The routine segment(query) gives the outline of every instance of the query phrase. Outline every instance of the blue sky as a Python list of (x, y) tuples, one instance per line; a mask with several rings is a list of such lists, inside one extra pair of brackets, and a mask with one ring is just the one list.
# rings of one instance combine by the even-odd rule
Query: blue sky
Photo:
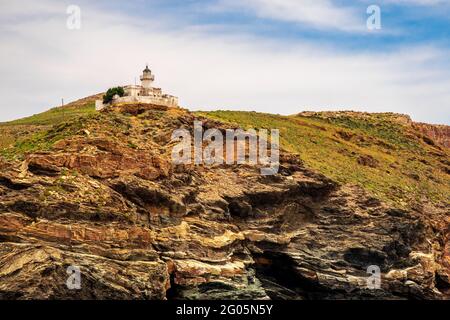
[[(270, 13), (270, 6), (276, 7), (277, 3), (298, 3), (299, 17), (303, 6), (308, 6), (308, 2), (321, 2), (321, 1), (295, 0), (280, 1), (274, 0), (260, 1), (209, 1), (149, 0), (147, 1), (132, 1), (128, 3), (118, 2), (98, 2), (97, 5), (105, 10), (112, 9), (145, 19), (149, 17), (154, 13), (168, 20), (175, 18), (176, 22), (170, 26), (175, 29), (193, 26), (203, 26), (208, 27), (221, 26), (223, 32), (231, 32), (235, 31), (252, 34), (258, 36), (294, 41), (310, 40), (327, 42), (343, 49), (388, 48), (392, 49), (399, 45), (410, 44), (439, 43), (446, 46), (450, 46), (450, 1), (422, 0), (399, 0), (386, 1), (348, 0), (322, 1), (331, 4), (334, 10), (350, 11), (348, 25), (357, 22), (364, 28), (368, 15), (366, 11), (368, 6), (374, 4), (379, 6), (382, 11), (382, 30), (378, 32), (342, 32), (343, 27), (332, 26), (322, 26), (319, 18), (316, 25), (292, 18), (283, 18)], [(263, 2), (268, 9), (266, 14), (258, 13), (255, 7), (264, 7)]]
[[(229, 109), (291, 114), (306, 110), (351, 110), (378, 112), (387, 111), (410, 114), (415, 121), (450, 124), (450, 0), (382, 0), (378, 1), (318, 0), (223, 0), (201, 1), (156, 0), (142, 1), (85, 1), (20, 0), (0, 3), (0, 64), (1, 80), (0, 122), (40, 112), (56, 105), (63, 98), (68, 101), (103, 91), (112, 86), (132, 83), (147, 61), (156, 75), (156, 84), (172, 94), (179, 96), (183, 106), (193, 110)], [(80, 6), (82, 27), (79, 31), (66, 29), (67, 5)], [(367, 30), (367, 7), (375, 4), (381, 8), (381, 30)]]
[[(350, 18), (358, 20), (363, 27), (368, 15), (365, 11), (370, 4), (378, 4), (382, 10), (382, 23), (384, 31), (370, 33), (344, 32), (336, 27), (323, 27), (309, 23), (274, 17), (269, 14), (259, 14), (251, 8), (261, 5), (256, 1), (247, 5), (242, 1), (229, 1), (230, 5), (226, 5), (227, 1), (181, 1), (175, 0), (159, 1), (137, 1), (126, 4), (115, 5), (108, 3), (104, 7), (110, 7), (116, 10), (124, 10), (131, 15), (137, 15), (143, 18), (151, 16), (153, 12), (170, 17), (177, 17), (176, 24), (172, 25), (173, 28), (181, 28), (194, 25), (207, 26), (221, 25), (224, 31), (231, 31), (238, 28), (240, 32), (248, 33), (263, 37), (269, 37), (293, 41), (311, 40), (328, 42), (344, 49), (363, 49), (383, 47), (392, 49), (399, 45), (406, 44), (440, 43), (445, 46), (450, 46), (450, 1), (347, 1), (325, 1), (333, 4), (336, 10), (352, 10), (356, 15)], [(284, 1), (298, 3), (301, 11), (302, 0)], [(273, 2), (275, 7), (277, 1), (266, 1)]]

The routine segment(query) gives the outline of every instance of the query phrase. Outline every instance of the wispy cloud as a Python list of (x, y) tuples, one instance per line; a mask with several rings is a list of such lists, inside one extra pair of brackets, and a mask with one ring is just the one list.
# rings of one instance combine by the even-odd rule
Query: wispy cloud
[(221, 0), (213, 7), (217, 10), (247, 10), (262, 18), (266, 18), (297, 23), (320, 29), (329, 29), (352, 32), (366, 32), (365, 20), (363, 19), (364, 13), (359, 11), (353, 7), (347, 6), (337, 5), (330, 0), (304, 0), (300, 1), (296, 0)]

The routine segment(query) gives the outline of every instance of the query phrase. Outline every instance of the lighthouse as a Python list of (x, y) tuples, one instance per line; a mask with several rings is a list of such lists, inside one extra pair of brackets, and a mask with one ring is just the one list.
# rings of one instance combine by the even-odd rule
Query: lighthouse
[(148, 91), (152, 88), (152, 84), (154, 80), (154, 75), (150, 72), (152, 71), (148, 68), (148, 64), (145, 69), (143, 71), (143, 75), (140, 77), (141, 81), (142, 88), (146, 91)]
[(162, 92), (161, 88), (157, 88), (153, 87), (154, 76), (148, 66), (147, 64), (140, 77), (141, 85), (129, 85), (123, 86), (124, 91), (124, 95), (120, 97), (118, 96), (108, 103), (103, 103), (103, 100), (96, 100), (96, 110), (101, 110), (107, 107), (113, 107), (118, 105), (131, 104), (146, 104), (150, 107), (155, 106), (160, 106), (174, 108), (178, 107), (178, 98), (176, 97)]

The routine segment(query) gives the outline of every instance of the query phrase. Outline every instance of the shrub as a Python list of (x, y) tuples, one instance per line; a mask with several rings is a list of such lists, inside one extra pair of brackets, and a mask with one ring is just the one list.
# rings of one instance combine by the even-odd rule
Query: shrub
[(106, 94), (103, 97), (103, 103), (110, 103), (116, 94), (121, 97), (124, 95), (124, 89), (121, 87), (115, 87), (107, 90)]

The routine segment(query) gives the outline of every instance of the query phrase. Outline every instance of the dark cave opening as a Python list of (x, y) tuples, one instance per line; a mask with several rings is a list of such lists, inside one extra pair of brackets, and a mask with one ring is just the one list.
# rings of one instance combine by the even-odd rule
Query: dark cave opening
[(166, 292), (166, 296), (167, 300), (173, 300), (177, 299), (178, 295), (177, 290), (177, 285), (175, 282), (175, 275), (173, 271), (170, 275), (169, 282), (170, 280), (170, 287)]
[(327, 290), (321, 286), (316, 281), (302, 277), (296, 269), (296, 262), (289, 256), (281, 252), (269, 252), (267, 251), (261, 254), (253, 254), (255, 265), (256, 274), (270, 298), (276, 300), (284, 300), (299, 299), (304, 300), (324, 298), (327, 294)]

